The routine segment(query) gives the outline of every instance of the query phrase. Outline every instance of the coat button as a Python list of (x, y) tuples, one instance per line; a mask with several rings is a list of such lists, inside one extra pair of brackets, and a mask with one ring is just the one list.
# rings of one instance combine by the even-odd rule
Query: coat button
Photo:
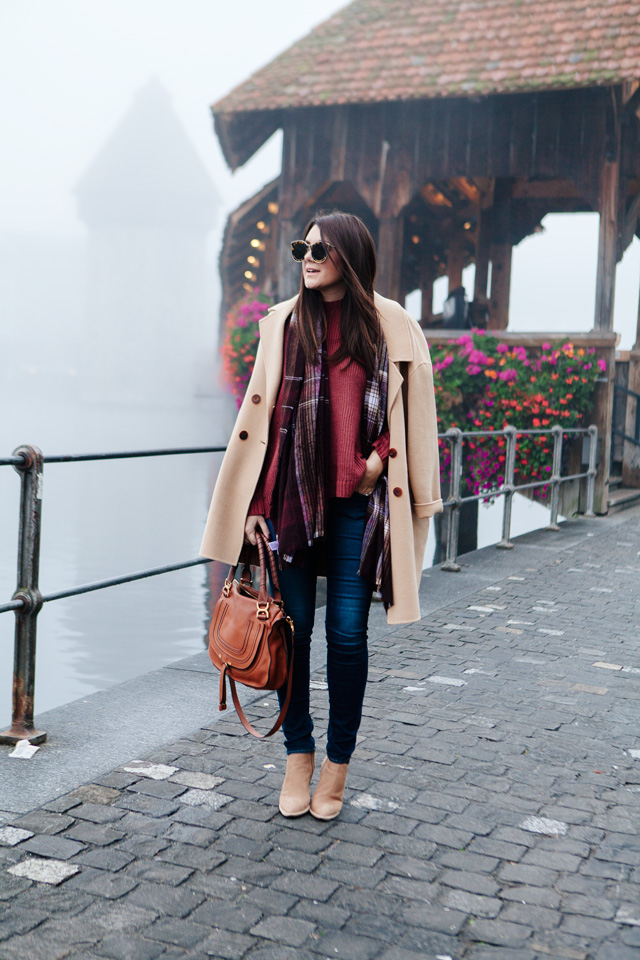
[(395, 458), (397, 455), (397, 450), (394, 448), (390, 448), (389, 451), (388, 456), (391, 458)]
[(251, 398), (252, 403), (257, 404), (261, 403), (261, 396), (258, 394), (254, 394)]
[(246, 440), (248, 437), (248, 433), (246, 430), (242, 430), (239, 434), (239, 438), (242, 440)]
[(398, 487), (394, 487), (393, 492), (394, 496), (398, 497), (402, 496), (402, 489)]

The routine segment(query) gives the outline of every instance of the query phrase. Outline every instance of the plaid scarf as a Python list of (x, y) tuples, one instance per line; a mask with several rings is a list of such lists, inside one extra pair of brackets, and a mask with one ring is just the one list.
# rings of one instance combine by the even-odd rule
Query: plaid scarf
[[(291, 316), (283, 374), (282, 417), (280, 430), (277, 479), (273, 499), (281, 565), (293, 565), (299, 552), (325, 536), (326, 506), (326, 443), (329, 427), (329, 384), (326, 345), (324, 341), (314, 362), (307, 363), (299, 334), (298, 318), (295, 312)], [(386, 607), (392, 604), (388, 485), (386, 476), (382, 473), (369, 500), (366, 525), (358, 573), (374, 581)], [(369, 448), (379, 436), (384, 426), (387, 405), (388, 359), (386, 344), (383, 336), (376, 356), (375, 373), (367, 380), (363, 408), (363, 438)], [(320, 327), (316, 333), (321, 340)]]
[[(369, 499), (367, 524), (365, 530), (361, 555), (359, 573), (375, 581), (376, 589), (380, 594), (386, 610), (393, 603), (391, 568), (388, 479), (385, 471), (380, 476)], [(373, 375), (367, 382), (364, 399), (363, 419), (364, 423), (363, 432), (369, 446), (379, 437), (384, 427), (387, 405), (388, 383), (388, 354), (385, 340), (382, 336), (376, 355), (375, 370)]]

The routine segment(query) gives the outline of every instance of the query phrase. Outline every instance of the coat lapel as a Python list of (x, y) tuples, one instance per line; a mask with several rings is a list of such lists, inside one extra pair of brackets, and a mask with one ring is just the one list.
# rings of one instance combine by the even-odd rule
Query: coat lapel
[(285, 323), (295, 307), (297, 296), (274, 306), (260, 322), (260, 335), (266, 387), (266, 398), (269, 409), (275, 404), (280, 386), (283, 368), (283, 352)]
[(375, 304), (381, 319), (381, 323), (387, 346), (389, 358), (389, 371), (387, 409), (387, 417), (389, 421), (392, 408), (404, 381), (399, 364), (404, 361), (408, 362), (413, 359), (413, 348), (410, 331), (404, 310), (399, 304), (375, 294)]

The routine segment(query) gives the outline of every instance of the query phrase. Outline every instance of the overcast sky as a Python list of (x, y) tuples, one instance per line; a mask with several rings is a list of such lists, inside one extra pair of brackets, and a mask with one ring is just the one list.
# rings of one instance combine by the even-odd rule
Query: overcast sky
[[(323, 0), (322, 4), (294, 3), (289, 0), (244, 0), (240, 3), (211, 0), (0, 0), (0, 135), (2, 139), (0, 189), (0, 231), (62, 235), (82, 234), (84, 228), (77, 217), (74, 187), (133, 100), (136, 91), (156, 75), (168, 90), (187, 132), (217, 186), (227, 213), (279, 172), (280, 163), (278, 136), (232, 178), (224, 163), (212, 127), (209, 105), (345, 4), (340, 0)], [(590, 329), (593, 321), (593, 291), (597, 230), (596, 217), (550, 218), (546, 234), (526, 239), (515, 252), (511, 326), (515, 329), (559, 329), (558, 312), (565, 318), (565, 330)], [(640, 267), (640, 244), (637, 239), (619, 274), (615, 328), (623, 333), (622, 346), (630, 347), (635, 337)]]

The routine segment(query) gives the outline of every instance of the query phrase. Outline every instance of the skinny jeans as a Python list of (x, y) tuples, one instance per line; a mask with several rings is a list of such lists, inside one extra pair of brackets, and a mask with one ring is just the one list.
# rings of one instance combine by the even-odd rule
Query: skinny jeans
[[(330, 498), (327, 503), (325, 554), (327, 586), (326, 625), (329, 720), (327, 734), (327, 756), (334, 763), (348, 763), (356, 745), (356, 739), (361, 720), (368, 670), (367, 626), (373, 587), (371, 580), (357, 575), (367, 516), (368, 497), (357, 493), (348, 498)], [(302, 566), (278, 571), (284, 609), (294, 622), (294, 661), (291, 700), (283, 725), (287, 754), (315, 752), (314, 724), (310, 715), (310, 648), (315, 612), (317, 574), (314, 548), (308, 548)], [(281, 705), (285, 696), (279, 691), (278, 695)]]

